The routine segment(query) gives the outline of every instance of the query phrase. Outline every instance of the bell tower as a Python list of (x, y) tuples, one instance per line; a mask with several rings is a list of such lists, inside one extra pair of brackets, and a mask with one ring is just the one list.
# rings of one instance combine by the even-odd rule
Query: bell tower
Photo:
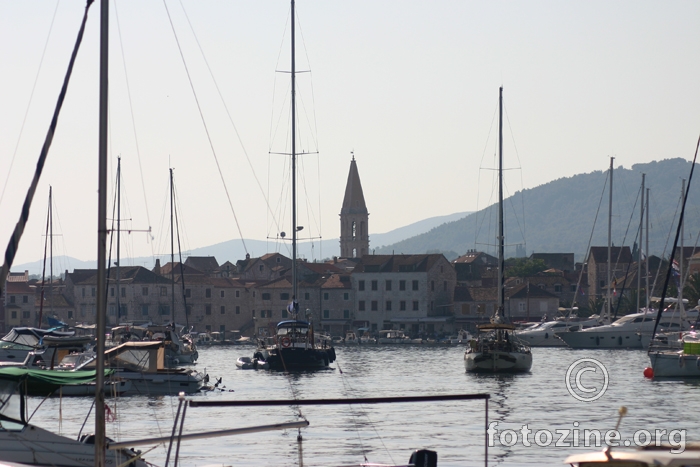
[(344, 198), (340, 214), (340, 256), (347, 258), (359, 258), (368, 253), (369, 249), (368, 220), (369, 214), (365, 202), (356, 162), (353, 153), (348, 176)]

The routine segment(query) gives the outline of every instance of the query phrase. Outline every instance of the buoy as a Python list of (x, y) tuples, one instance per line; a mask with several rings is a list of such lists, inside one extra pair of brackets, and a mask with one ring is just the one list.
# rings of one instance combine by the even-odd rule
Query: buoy
[(652, 379), (654, 375), (654, 372), (652, 368), (650, 367), (646, 367), (643, 373), (646, 378)]

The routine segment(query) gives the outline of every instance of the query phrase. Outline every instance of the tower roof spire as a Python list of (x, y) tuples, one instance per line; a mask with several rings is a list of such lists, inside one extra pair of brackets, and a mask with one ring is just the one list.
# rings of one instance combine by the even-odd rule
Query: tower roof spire
[(368, 214), (356, 162), (354, 156), (354, 151), (351, 152), (352, 156), (346, 187), (344, 198), (341, 211), (341, 215), (346, 214)]

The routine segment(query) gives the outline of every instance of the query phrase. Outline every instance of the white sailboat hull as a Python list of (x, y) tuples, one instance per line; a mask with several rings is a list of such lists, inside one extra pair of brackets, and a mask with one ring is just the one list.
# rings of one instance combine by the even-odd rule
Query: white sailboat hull
[(700, 355), (686, 354), (681, 350), (676, 352), (670, 351), (649, 353), (649, 355), (655, 378), (658, 377), (700, 377)]
[[(0, 461), (19, 463), (36, 466), (41, 465), (48, 465), (56, 467), (62, 467), (91, 466), (95, 465), (95, 446), (62, 436), (57, 435), (38, 427), (31, 425), (26, 425), (16, 431), (12, 429), (0, 431)], [(105, 467), (116, 467), (129, 462), (135, 455), (134, 451), (118, 450), (107, 450)], [(142, 460), (135, 460), (133, 466), (138, 467), (148, 467), (147, 463)]]

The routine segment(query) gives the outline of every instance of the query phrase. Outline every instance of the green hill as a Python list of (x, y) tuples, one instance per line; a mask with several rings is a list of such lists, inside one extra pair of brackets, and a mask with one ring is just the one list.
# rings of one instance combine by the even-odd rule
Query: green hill
[[(505, 215), (506, 257), (515, 256), (519, 244), (522, 254), (540, 253), (574, 252), (578, 261), (583, 258), (592, 234), (592, 245), (606, 245), (608, 209), (607, 170), (558, 179), (538, 187), (517, 192), (504, 201)], [(635, 165), (631, 169), (620, 167), (614, 169), (612, 236), (614, 245), (633, 245), (638, 235), (640, 205), (639, 196), (642, 172), (646, 174), (646, 187), (650, 189), (650, 224), (649, 249), (652, 255), (668, 255), (676, 228), (682, 179), (688, 179), (692, 163), (683, 159), (677, 158)], [(450, 258), (472, 249), (494, 253), (497, 207), (493, 205), (458, 220), (436, 227), (428, 232), (391, 245), (376, 248), (376, 254), (443, 252)], [(700, 192), (696, 180), (690, 190), (685, 223), (685, 246), (693, 246), (700, 231)]]

